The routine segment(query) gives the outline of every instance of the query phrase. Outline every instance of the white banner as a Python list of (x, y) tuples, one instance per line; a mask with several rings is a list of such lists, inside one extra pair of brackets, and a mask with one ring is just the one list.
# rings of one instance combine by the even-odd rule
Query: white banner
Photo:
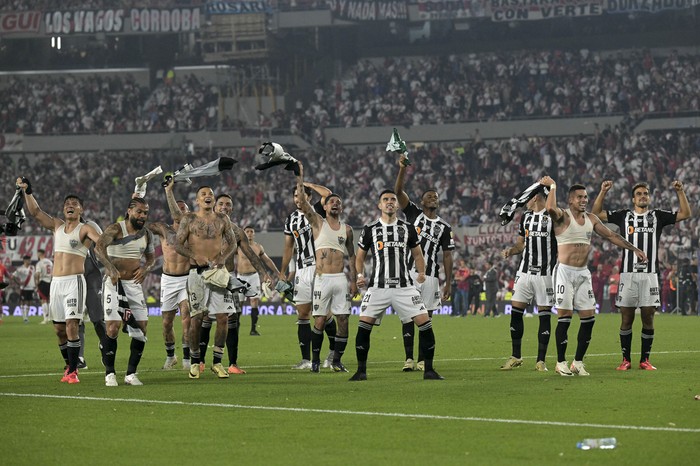
[(32, 257), (32, 261), (38, 260), (37, 249), (44, 249), (47, 257), (53, 258), (53, 236), (43, 235), (33, 235), (31, 236), (4, 236), (0, 237), (0, 259), (5, 266), (10, 266), (12, 262), (21, 263), (23, 255), (28, 255)]
[(498, 22), (505, 21), (523, 21), (549, 19), (563, 17), (573, 17), (596, 16), (603, 14), (603, 0), (490, 0), (491, 17), (492, 21)]

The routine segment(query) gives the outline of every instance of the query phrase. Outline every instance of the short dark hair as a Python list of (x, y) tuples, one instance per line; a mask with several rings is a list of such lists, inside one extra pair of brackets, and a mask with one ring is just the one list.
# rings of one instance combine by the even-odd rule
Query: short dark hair
[(248, 225), (243, 228), (244, 231), (248, 229), (250, 229), (254, 231), (255, 231), (255, 229), (254, 225)]
[(330, 198), (335, 197), (342, 201), (342, 199), (339, 195), (335, 193), (332, 193), (326, 197), (324, 203), (322, 204), (326, 205)]
[(632, 192), (633, 196), (635, 192), (638, 188), (645, 188), (648, 190), (650, 190), (649, 184), (645, 182), (637, 182), (632, 188), (631, 194)]
[(231, 196), (229, 194), (224, 193), (217, 195), (215, 198), (215, 202), (218, 202), (219, 199), (223, 197), (227, 197), (228, 198), (232, 201), (233, 201)]
[(23, 258), (23, 260), (31, 260), (31, 256), (29, 255), (24, 255)]
[(196, 194), (198, 194), (200, 190), (207, 188), (212, 190), (213, 192), (213, 188), (210, 187), (212, 186), (206, 185), (202, 185), (198, 187), (196, 191)]
[(45, 254), (45, 250), (43, 249), (39, 249), (38, 248), (37, 253)]
[(139, 197), (135, 197), (130, 199), (130, 201), (128, 205), (128, 209), (133, 208), (136, 204), (140, 204), (147, 205), (147, 201), (143, 198)]
[(386, 194), (392, 194), (396, 195), (395, 191), (394, 191), (391, 189), (384, 189), (379, 195), (379, 199), (380, 199)]
[(421, 195), (421, 199), (428, 193), (433, 192), (437, 195), (439, 196), (437, 189), (433, 188), (428, 188), (430, 189), (426, 189)]
[(569, 189), (569, 194), (570, 194), (577, 190), (586, 190), (586, 188), (584, 185), (580, 184), (573, 184)]
[(63, 203), (64, 203), (70, 199), (76, 199), (82, 208), (83, 204), (83, 201), (78, 195), (74, 194), (67, 194), (69, 195), (65, 196)]

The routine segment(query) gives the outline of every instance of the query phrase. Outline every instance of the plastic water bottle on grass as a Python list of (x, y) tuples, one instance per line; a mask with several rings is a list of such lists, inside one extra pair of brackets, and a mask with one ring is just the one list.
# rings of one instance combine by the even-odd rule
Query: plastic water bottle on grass
[(585, 439), (577, 443), (577, 448), (582, 450), (601, 449), (612, 449), (616, 448), (617, 442), (616, 438), (612, 437), (611, 438)]

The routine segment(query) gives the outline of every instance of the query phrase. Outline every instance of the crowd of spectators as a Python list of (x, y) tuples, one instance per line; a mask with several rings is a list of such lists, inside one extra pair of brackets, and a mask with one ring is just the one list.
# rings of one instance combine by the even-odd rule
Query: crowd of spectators
[(141, 86), (129, 75), (95, 75), (80, 77), (73, 75), (47, 76), (36, 77), (10, 77), (0, 92), (0, 133), (59, 134), (92, 133), (105, 134), (131, 132), (193, 131), (216, 128), (218, 121), (218, 87), (205, 84), (193, 75), (184, 76), (179, 79), (158, 83), (152, 92), (148, 88)]
[(583, 49), (575, 52), (558, 50), (507, 52), (410, 58), (362, 59), (345, 71), (342, 76), (329, 82), (318, 82), (310, 100), (297, 105), (295, 118), (299, 118), (299, 106), (303, 117), (311, 119), (315, 126), (419, 125), (469, 121), (489, 121), (521, 118), (568, 117), (578, 115), (630, 114), (663, 112), (672, 114), (700, 110), (700, 54), (685, 55), (674, 50), (668, 56), (652, 54), (651, 50), (600, 52)]
[[(264, 126), (302, 135), (316, 144), (325, 144), (323, 129), (330, 126), (419, 125), (459, 122), (622, 114), (635, 115), (663, 113), (672, 115), (700, 111), (700, 54), (685, 54), (674, 51), (667, 55), (654, 55), (650, 50), (607, 52), (549, 50), (411, 58), (363, 59), (327, 85), (319, 80), (310, 101), (299, 100), (286, 111), (280, 110), (247, 123), (248, 127)], [(0, 131), (33, 134), (176, 131), (217, 128), (219, 117), (225, 125), (227, 116), (218, 114), (219, 100), (223, 95), (219, 87), (193, 75), (179, 77), (166, 84), (158, 82), (153, 89), (141, 88), (128, 76), (46, 76), (11, 78), (0, 92)]]

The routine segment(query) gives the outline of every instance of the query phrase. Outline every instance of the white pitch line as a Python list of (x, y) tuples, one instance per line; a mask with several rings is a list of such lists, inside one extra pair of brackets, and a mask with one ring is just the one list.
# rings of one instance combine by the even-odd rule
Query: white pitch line
[(152, 404), (194, 407), (206, 407), (236, 409), (308, 413), (359, 416), (367, 416), (435, 420), (446, 420), (514, 424), (554, 426), (561, 427), (580, 427), (631, 430), (636, 431), (670, 432), (689, 433), (700, 433), (700, 428), (658, 427), (650, 426), (614, 425), (591, 423), (580, 423), (515, 419), (508, 419), (462, 416), (453, 416), (422, 414), (396, 413), (322, 409), (281, 407), (277, 406), (255, 406), (221, 403), (188, 402), (167, 400), (124, 399), (118, 398), (54, 395), (15, 393), (4, 393), (0, 392), (0, 396), (12, 397), (56, 399), (86, 401), (121, 402), (140, 404)]
[[(434, 360), (436, 363), (445, 362), (458, 362), (491, 361), (502, 361), (505, 357), (473, 357), (471, 358), (442, 358)], [(64, 372), (52, 372), (54, 373), (31, 374), (0, 375), (0, 379), (41, 377), (49, 377), (62, 376)], [(268, 365), (240, 365), (245, 369), (262, 369), (291, 368), (291, 364), (272, 364)], [(700, 353), (700, 350), (680, 350), (676, 351), (655, 351), (654, 354), (689, 354)], [(404, 360), (396, 361), (369, 361), (367, 365), (372, 366), (403, 364)], [(586, 358), (595, 357), (602, 357), (619, 356), (619, 352), (612, 353), (587, 354)], [(159, 373), (164, 372), (163, 369), (140, 369), (138, 373)], [(81, 372), (81, 376), (86, 375), (103, 374), (103, 370), (97, 371), (87, 371)], [(535, 359), (535, 356), (523, 356), (524, 360)], [(178, 370), (173, 370), (168, 372), (178, 373)]]

